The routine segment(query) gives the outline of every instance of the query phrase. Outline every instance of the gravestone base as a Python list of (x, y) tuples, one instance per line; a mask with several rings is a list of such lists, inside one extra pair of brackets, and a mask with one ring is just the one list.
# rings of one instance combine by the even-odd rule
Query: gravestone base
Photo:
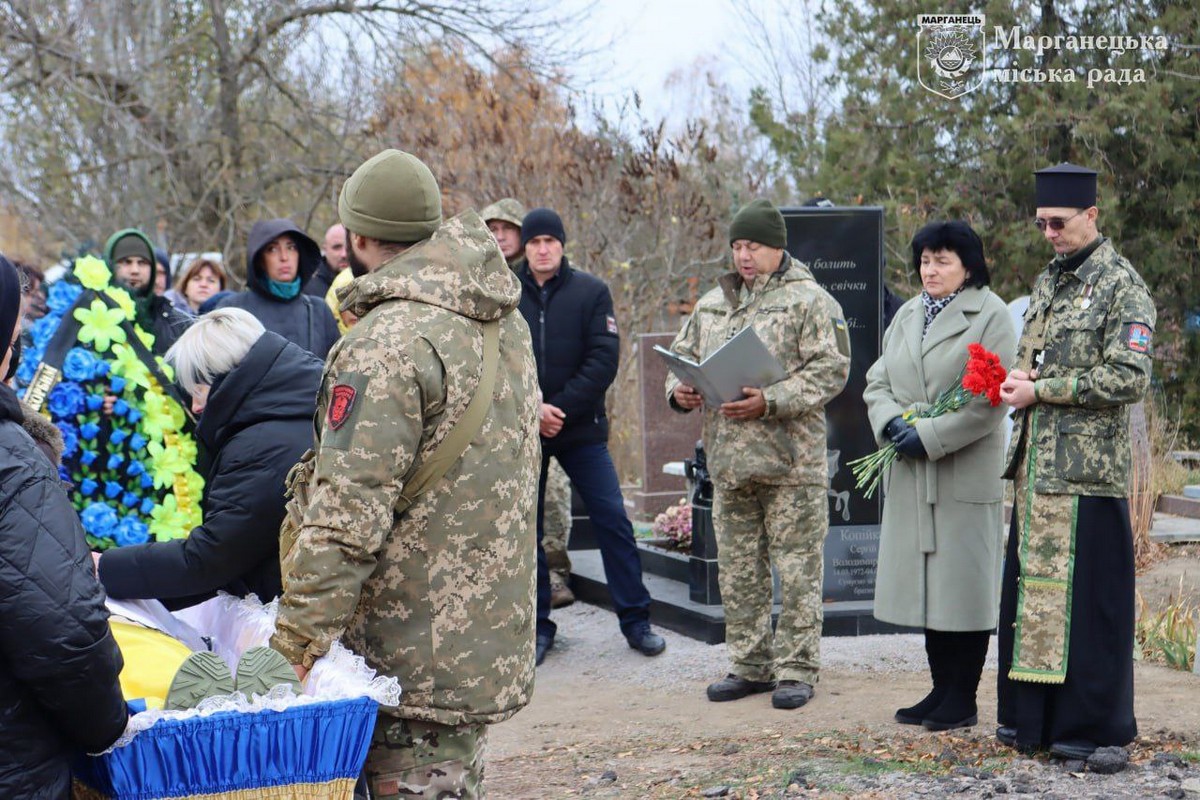
[[(651, 596), (651, 623), (709, 644), (719, 644), (725, 641), (723, 606), (694, 602), (690, 596), (688, 577), (689, 557), (640, 544), (643, 568), (643, 579)], [(824, 603), (823, 636), (849, 636), (892, 633), (912, 633), (920, 630), (880, 622), (872, 616), (871, 601), (839, 601)], [(578, 600), (608, 609), (612, 608), (599, 551), (593, 549), (573, 551), (571, 555), (572, 563), (571, 587)], [(780, 607), (773, 606), (773, 622), (777, 620)]]

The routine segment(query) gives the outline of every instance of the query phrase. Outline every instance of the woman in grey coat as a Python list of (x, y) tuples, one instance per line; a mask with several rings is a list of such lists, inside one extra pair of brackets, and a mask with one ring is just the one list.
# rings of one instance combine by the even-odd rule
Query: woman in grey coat
[(921, 702), (896, 712), (895, 720), (939, 731), (977, 723), (976, 692), (992, 629), (997, 624), (1003, 528), (1002, 514), (1003, 406), (992, 407), (985, 398), (973, 398), (964, 408), (935, 418), (904, 421), (903, 412), (928, 408), (942, 391), (956, 384), (966, 364), (968, 344), (979, 343), (1011, 365), (1016, 338), (1005, 304), (987, 288), (989, 276), (979, 236), (964, 221), (935, 222), (919, 230), (912, 242), (913, 265), (925, 290), (902, 307), (884, 336), (882, 357), (869, 369), (864, 397), (878, 443), (895, 442), (901, 455), (884, 477), (885, 499), (873, 615), (881, 621), (922, 628), (934, 688)]

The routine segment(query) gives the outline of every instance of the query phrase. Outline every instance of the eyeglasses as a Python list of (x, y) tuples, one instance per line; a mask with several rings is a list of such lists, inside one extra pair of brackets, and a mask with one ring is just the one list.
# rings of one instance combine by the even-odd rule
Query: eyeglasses
[(1060, 217), (1040, 218), (1035, 218), (1033, 221), (1038, 230), (1044, 232), (1048, 227), (1055, 231), (1062, 231), (1068, 222), (1086, 211), (1086, 209), (1082, 209), (1071, 216), (1064, 218)]

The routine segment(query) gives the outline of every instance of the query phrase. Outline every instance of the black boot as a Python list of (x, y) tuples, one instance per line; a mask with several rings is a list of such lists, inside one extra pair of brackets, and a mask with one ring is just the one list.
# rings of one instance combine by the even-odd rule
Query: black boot
[(943, 700), (947, 691), (946, 666), (947, 659), (944, 643), (947, 634), (927, 628), (924, 632), (925, 646), (933, 687), (930, 693), (915, 705), (897, 710), (894, 716), (895, 721), (902, 724), (921, 725), (927, 714), (934, 710)]
[(949, 685), (945, 697), (935, 709), (927, 714), (923, 724), (926, 729), (933, 731), (941, 731), (973, 726), (978, 722), (976, 699), (978, 686), (990, 639), (990, 631), (943, 633), (949, 640), (947, 646), (950, 653), (948, 668)]

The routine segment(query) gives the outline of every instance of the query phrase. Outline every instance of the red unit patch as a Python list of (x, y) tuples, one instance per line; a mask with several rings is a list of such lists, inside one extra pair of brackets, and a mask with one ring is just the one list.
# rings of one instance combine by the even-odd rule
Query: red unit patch
[(1151, 332), (1148, 326), (1140, 324), (1130, 324), (1128, 331), (1127, 343), (1130, 350), (1141, 353), (1147, 353), (1150, 347), (1151, 337)]
[(343, 384), (333, 386), (331, 393), (332, 397), (329, 407), (327, 417), (329, 427), (336, 431), (346, 422), (351, 413), (356, 396), (356, 391), (353, 387)]

